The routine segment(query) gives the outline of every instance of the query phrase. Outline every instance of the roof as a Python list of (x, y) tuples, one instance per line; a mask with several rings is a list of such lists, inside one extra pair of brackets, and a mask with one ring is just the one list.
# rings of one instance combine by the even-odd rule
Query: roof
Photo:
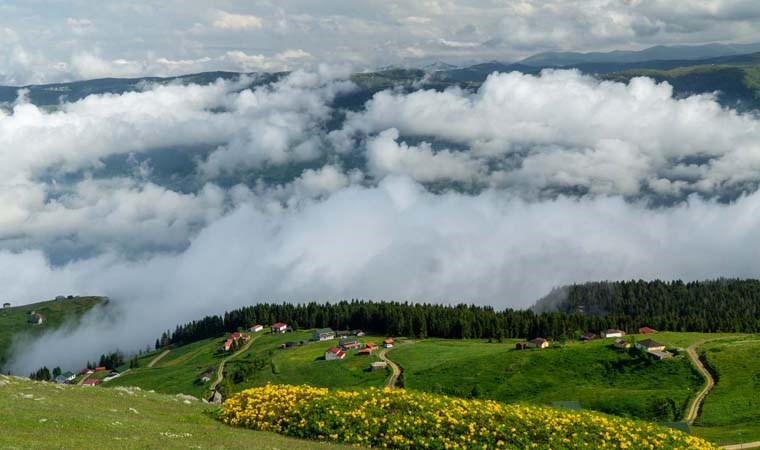
[(288, 325), (282, 322), (278, 322), (272, 325), (273, 328), (282, 328), (287, 326)]
[(654, 333), (657, 331), (647, 326), (639, 328), (639, 333), (641, 334)]
[(623, 331), (618, 329), (608, 329), (603, 332), (606, 334), (623, 333)]
[(326, 351), (329, 353), (339, 354), (344, 352), (338, 347), (331, 347)]
[(316, 330), (315, 331), (315, 332), (321, 334), (334, 333), (334, 331), (330, 328), (321, 328)]
[(236, 331), (236, 332), (231, 333), (230, 337), (233, 339), (238, 338), (241, 336), (241, 333)]
[(386, 338), (384, 342), (387, 343), (392, 343), (395, 341), (391, 338)]
[(101, 380), (94, 378), (89, 378), (85, 380), (84, 380), (82, 384), (87, 385), (93, 385), (100, 384), (101, 382)]
[(358, 351), (357, 354), (371, 354), (371, 353), (373, 349), (369, 347), (365, 347), (365, 348)]
[(341, 340), (340, 338), (339, 344), (342, 345), (348, 343), (357, 343), (359, 342), (358, 339), (354, 338), (342, 338)]
[(646, 340), (639, 341), (638, 344), (647, 348), (662, 347), (664, 347), (664, 345), (656, 342), (650, 339), (644, 339)]
[(373, 348), (378, 346), (375, 343), (371, 342), (367, 342), (365, 345), (365, 347), (369, 348)]
[(528, 342), (540, 344), (543, 343), (548, 342), (546, 339), (538, 337), (531, 340)]
[(62, 374), (65, 377), (69, 378), (73, 376), (75, 376), (75, 374), (69, 371), (66, 372)]

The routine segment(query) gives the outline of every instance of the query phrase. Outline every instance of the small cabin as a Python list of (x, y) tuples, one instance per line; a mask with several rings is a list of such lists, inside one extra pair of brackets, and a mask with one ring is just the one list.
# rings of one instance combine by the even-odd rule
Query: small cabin
[(639, 334), (650, 334), (655, 333), (658, 331), (656, 330), (646, 326), (643, 327), (639, 328)]
[(250, 328), (250, 331), (255, 333), (263, 330), (263, 326), (259, 324), (256, 324)]
[(665, 345), (656, 342), (650, 339), (646, 339), (641, 341), (636, 342), (636, 348), (646, 352), (659, 351), (665, 351)]
[(524, 350), (528, 348), (528, 343), (526, 342), (519, 342), (515, 344), (515, 349), (518, 350)]
[(392, 338), (388, 338), (384, 340), (383, 345), (386, 348), (392, 348), (394, 344), (394, 340)]
[(288, 328), (288, 324), (281, 322), (277, 322), (271, 326), (271, 333), (283, 333), (287, 332)]
[(543, 338), (538, 337), (540, 338), (535, 338), (527, 342), (529, 348), (536, 348), (541, 349), (548, 348), (549, 346), (549, 341)]
[(616, 329), (608, 329), (606, 330), (601, 332), (602, 339), (603, 338), (619, 338), (625, 336), (626, 334), (624, 331)]
[(325, 360), (336, 360), (343, 359), (345, 356), (345, 352), (341, 349), (338, 347), (331, 347), (325, 352), (324, 356)]
[(330, 340), (334, 339), (336, 335), (334, 331), (330, 328), (320, 328), (312, 332), (312, 341), (323, 341)]
[(3, 304), (3, 308), (9, 308), (11, 307), (11, 303), (7, 302), (6, 302), (4, 303)]
[(370, 371), (384, 370), (387, 366), (387, 363), (384, 361), (378, 361), (370, 364)]

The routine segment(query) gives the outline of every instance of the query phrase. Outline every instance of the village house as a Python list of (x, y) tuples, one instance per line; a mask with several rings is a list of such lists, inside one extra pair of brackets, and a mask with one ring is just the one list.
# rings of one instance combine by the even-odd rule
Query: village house
[(540, 338), (535, 338), (529, 341), (528, 342), (528, 347), (531, 348), (537, 348), (541, 349), (550, 347), (549, 346), (549, 341), (543, 338), (538, 337)]
[(392, 338), (388, 338), (384, 340), (383, 346), (386, 348), (392, 348), (394, 343), (394, 341)]
[(66, 384), (67, 382), (67, 381), (66, 377), (62, 374), (61, 374), (57, 376), (56, 376), (54, 380), (56, 384)]
[(243, 341), (247, 341), (250, 340), (250, 335), (245, 333), (241, 334), (241, 338)]
[(648, 327), (644, 326), (644, 327), (639, 328), (639, 334), (650, 334), (655, 333), (658, 331)]
[(361, 337), (365, 335), (365, 334), (362, 330), (358, 329), (356, 329), (352, 331), (353, 335), (357, 337)]
[(230, 351), (233, 346), (234, 341), (231, 339), (227, 339), (223, 345), (224, 351)]
[(271, 326), (271, 333), (285, 333), (288, 329), (288, 325), (285, 323), (281, 322), (277, 322)]
[(36, 325), (40, 325), (43, 324), (44, 320), (44, 316), (41, 314), (34, 312), (33, 312), (30, 317), (29, 322)]
[(336, 332), (336, 336), (339, 338), (351, 336), (351, 331), (345, 330), (340, 330)]
[(372, 371), (383, 370), (387, 367), (387, 363), (384, 361), (378, 361), (370, 364), (370, 370)]
[(580, 340), (583, 341), (589, 341), (598, 339), (599, 337), (598, 335), (594, 333), (589, 332), (580, 336)]
[(89, 378), (85, 380), (82, 383), (83, 386), (96, 386), (100, 384), (101, 384), (101, 380), (94, 378)]
[(372, 354), (373, 349), (365, 347), (366, 348), (360, 349), (362, 350), (357, 351), (356, 355), (359, 356), (368, 356)]
[(338, 347), (331, 347), (326, 351), (324, 356), (325, 360), (334, 360), (343, 359), (345, 356), (345, 352)]
[(339, 345), (343, 350), (347, 350), (357, 348), (360, 346), (360, 342), (357, 339), (353, 338), (344, 338), (339, 341)]
[(335, 332), (330, 328), (321, 328), (315, 330), (312, 334), (312, 340), (317, 341), (322, 341), (331, 340), (335, 338)]
[(3, 304), (3, 308), (9, 308), (11, 307), (11, 303), (6, 302), (4, 303)]
[(107, 370), (108, 369), (104, 366), (97, 366), (94, 371), (97, 372), (103, 372)]
[(205, 373), (201, 376), (200, 380), (202, 383), (206, 383), (210, 381), (211, 380), (211, 376), (209, 373)]
[(82, 369), (81, 374), (85, 375), (92, 374), (94, 371), (91, 369), (86, 367)]
[(296, 347), (298, 344), (298, 343), (293, 341), (289, 341), (284, 343), (281, 345), (282, 348), (287, 349)]
[(617, 348), (620, 349), (627, 349), (631, 347), (631, 343), (628, 341), (622, 338), (616, 338), (613, 345)]
[(256, 333), (254, 332), (258, 332), (262, 330), (263, 330), (263, 326), (259, 324), (256, 324), (250, 328), (250, 331)]
[(648, 352), (646, 352), (650, 355), (659, 360), (670, 359), (673, 357), (673, 354), (667, 351), (663, 351), (653, 350)]
[(516, 342), (515, 349), (518, 350), (523, 350), (527, 349), (529, 344), (526, 342), (518, 342), (517, 344)]
[(75, 380), (76, 376), (77, 375), (69, 371), (67, 371), (62, 374), (65, 378), (67, 382), (70, 382)]
[(606, 330), (601, 332), (602, 339), (603, 338), (619, 338), (625, 336), (626, 334), (624, 331), (616, 329), (608, 329)]
[(647, 352), (658, 351), (665, 351), (665, 346), (650, 339), (644, 339), (646, 340), (636, 342), (636, 348), (643, 351)]

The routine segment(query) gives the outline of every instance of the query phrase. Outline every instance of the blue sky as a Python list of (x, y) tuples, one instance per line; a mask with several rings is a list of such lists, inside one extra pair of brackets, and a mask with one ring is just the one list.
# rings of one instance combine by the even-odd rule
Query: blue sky
[(208, 70), (271, 71), (313, 67), (321, 63), (348, 64), (357, 70), (393, 64), (423, 64), (439, 60), (456, 63), (489, 60), (515, 60), (540, 51), (555, 50), (591, 51), (617, 49), (637, 49), (656, 44), (695, 44), (709, 42), (760, 42), (760, 32), (756, 23), (760, 10), (753, 0), (696, 0), (682, 3), (665, 0), (593, 0), (505, 1), (487, 0), (351, 1), (317, 0), (242, 1), (63, 1), (0, 1), (0, 83), (15, 85), (109, 76), (170, 75)]

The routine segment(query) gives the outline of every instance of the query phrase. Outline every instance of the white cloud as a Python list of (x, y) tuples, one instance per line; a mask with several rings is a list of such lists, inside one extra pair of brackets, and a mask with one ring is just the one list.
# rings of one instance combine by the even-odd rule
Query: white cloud
[(263, 23), (262, 19), (253, 15), (235, 14), (223, 11), (219, 11), (216, 18), (213, 22), (213, 27), (225, 30), (236, 30), (259, 29), (263, 28)]

